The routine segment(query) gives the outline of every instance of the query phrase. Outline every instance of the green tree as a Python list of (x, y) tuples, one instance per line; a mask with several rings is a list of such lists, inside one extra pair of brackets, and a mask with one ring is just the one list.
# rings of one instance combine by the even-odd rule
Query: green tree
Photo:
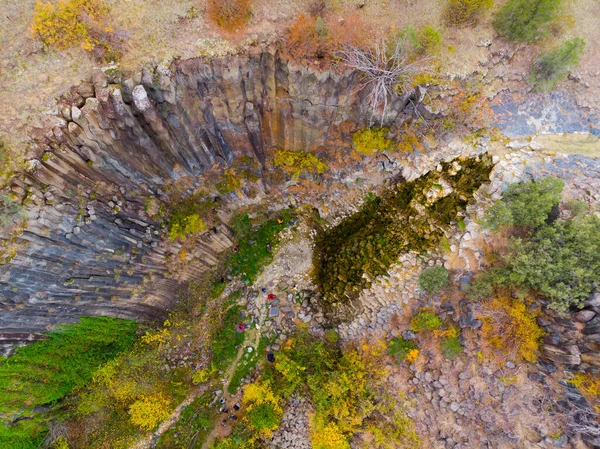
[(547, 52), (542, 53), (536, 61), (532, 65), (529, 80), (535, 86), (537, 90), (551, 90), (556, 84), (567, 76), (570, 70), (578, 65), (585, 48), (585, 41), (581, 38), (576, 38), (564, 41), (560, 46)]
[(537, 182), (531, 181), (519, 184), (511, 184), (505, 192), (501, 200), (495, 203), (491, 208), (487, 210), (483, 224), (490, 229), (495, 230), (503, 226), (515, 226), (533, 228), (541, 226), (546, 222), (551, 211), (561, 201), (561, 193), (564, 187), (564, 182), (556, 178), (549, 177)]
[(549, 32), (549, 26), (552, 21), (557, 18), (561, 5), (561, 0), (508, 0), (508, 2), (500, 9), (496, 15), (494, 25), (499, 34), (506, 39), (515, 42), (532, 42), (542, 37), (546, 36)]
[(550, 305), (553, 309), (564, 311), (573, 306), (579, 306), (591, 294), (594, 284), (600, 277), (600, 217), (594, 213), (562, 222), (558, 221), (551, 225), (543, 227), (534, 233), (530, 239), (518, 239), (514, 241), (510, 252), (505, 258), (507, 279), (511, 284), (522, 285), (535, 289), (552, 301)]

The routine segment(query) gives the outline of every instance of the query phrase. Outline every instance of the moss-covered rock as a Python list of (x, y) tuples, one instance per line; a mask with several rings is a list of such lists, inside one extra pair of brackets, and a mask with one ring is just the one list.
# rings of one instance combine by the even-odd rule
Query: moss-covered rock
[[(479, 158), (461, 159), (442, 164), (442, 171), (433, 171), (414, 181), (398, 184), (383, 195), (364, 204), (360, 211), (342, 221), (339, 225), (327, 230), (318, 230), (314, 255), (314, 280), (326, 302), (333, 303), (356, 297), (360, 291), (369, 286), (374, 278), (387, 272), (388, 268), (397, 261), (400, 255), (408, 251), (425, 251), (436, 247), (444, 235), (444, 230), (453, 222), (460, 218), (459, 212), (464, 209), (472, 198), (473, 194), (484, 182), (488, 181), (492, 165), (490, 157), (484, 156)], [(444, 189), (434, 188), (434, 185), (444, 185)], [(430, 192), (437, 192), (433, 197)]]

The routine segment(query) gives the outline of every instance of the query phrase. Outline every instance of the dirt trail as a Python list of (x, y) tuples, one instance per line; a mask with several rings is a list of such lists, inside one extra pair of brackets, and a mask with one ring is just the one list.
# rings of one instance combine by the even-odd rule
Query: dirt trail
[[(239, 349), (235, 359), (228, 369), (224, 378), (225, 379), (222, 385), (223, 396), (227, 401), (232, 397), (227, 391), (234, 373), (240, 360), (244, 354), (244, 351), (254, 336), (254, 342), (252, 346), (257, 350), (260, 337), (260, 331), (256, 329), (253, 329), (246, 333), (244, 341)], [(218, 423), (215, 423), (215, 425), (211, 431), (207, 436), (202, 446), (202, 449), (209, 449), (211, 445), (218, 435), (219, 431)], [(219, 415), (218, 421), (221, 417)]]
[(207, 385), (201, 385), (195, 389), (187, 396), (185, 400), (180, 403), (166, 420), (161, 423), (156, 431), (137, 442), (131, 449), (147, 449), (155, 447), (156, 443), (161, 435), (169, 430), (179, 419), (183, 410), (184, 409), (193, 402), (196, 397), (200, 396), (205, 392)]

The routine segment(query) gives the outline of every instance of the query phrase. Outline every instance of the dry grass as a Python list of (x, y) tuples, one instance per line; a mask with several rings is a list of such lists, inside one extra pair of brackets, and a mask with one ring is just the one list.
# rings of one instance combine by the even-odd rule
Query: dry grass
[[(127, 37), (120, 67), (127, 72), (151, 64), (166, 64), (174, 57), (188, 58), (206, 54), (224, 54), (249, 40), (284, 32), (303, 11), (318, 10), (330, 24), (357, 15), (375, 31), (371, 37), (375, 40), (390, 32), (395, 32), (410, 24), (417, 28), (429, 24), (441, 29), (444, 39), (441, 47), (440, 66), (442, 73), (454, 76), (468, 75), (480, 69), (479, 60), (489, 56), (489, 49), (477, 46), (482, 40), (495, 38), (490, 22), (493, 11), (485, 14), (483, 19), (476, 27), (466, 30), (443, 27), (441, 22), (444, 4), (438, 0), (402, 0), (370, 1), (358, 10), (356, 0), (324, 0), (324, 9), (313, 0), (254, 0), (253, 13), (245, 31), (231, 41), (231, 36), (221, 36), (222, 31), (207, 20), (207, 0), (105, 0), (110, 9), (115, 28), (127, 32)], [(82, 50), (76, 48), (59, 52), (45, 52), (40, 43), (31, 38), (29, 31), (36, 0), (0, 0), (0, 84), (0, 137), (12, 143), (13, 148), (26, 140), (25, 131), (28, 126), (49, 117), (43, 113), (52, 108), (55, 98), (88, 76), (98, 65)], [(595, 0), (568, 0), (567, 10), (575, 18), (576, 26), (566, 33), (583, 37), (588, 43), (579, 71), (585, 74), (600, 71), (600, 27), (596, 27), (596, 19), (600, 14), (600, 4)], [(597, 98), (598, 82), (594, 79), (590, 88), (581, 98), (584, 104)], [(524, 71), (533, 56), (539, 50), (535, 49), (524, 57), (521, 65)], [(494, 9), (499, 8), (504, 1), (499, 0)], [(193, 6), (198, 14), (188, 14)]]

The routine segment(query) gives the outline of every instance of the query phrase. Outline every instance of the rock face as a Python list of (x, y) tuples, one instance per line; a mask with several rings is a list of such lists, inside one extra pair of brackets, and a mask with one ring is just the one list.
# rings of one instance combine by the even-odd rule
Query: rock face
[[(209, 169), (222, 170), (244, 155), (264, 165), (266, 153), (274, 148), (310, 150), (335, 141), (345, 123), (364, 125), (370, 114), (355, 73), (316, 72), (290, 63), (270, 52), (207, 61), (199, 59), (176, 61), (167, 69), (146, 70), (124, 81), (114, 74), (98, 76), (74, 89), (60, 101), (54, 129), (39, 130), (34, 136), (36, 159), (9, 185), (13, 193), (27, 204), (27, 229), (20, 235), (2, 236), (20, 249), (6, 255), (0, 280), (0, 342), (13, 343), (36, 338), (52, 324), (75, 321), (81, 314), (141, 318), (160, 317), (173, 301), (185, 281), (216, 264), (216, 255), (232, 244), (227, 226), (220, 224), (203, 237), (195, 258), (175, 274), (169, 273), (164, 260), (177, 244), (167, 244), (159, 223), (143, 210), (150, 197), (167, 203), (174, 186), (184, 186), (183, 195), (199, 185)], [(384, 120), (389, 126), (410, 116), (405, 97), (396, 99)], [(231, 209), (240, 198), (235, 195), (225, 195)], [(261, 168), (253, 173), (261, 179)]]

